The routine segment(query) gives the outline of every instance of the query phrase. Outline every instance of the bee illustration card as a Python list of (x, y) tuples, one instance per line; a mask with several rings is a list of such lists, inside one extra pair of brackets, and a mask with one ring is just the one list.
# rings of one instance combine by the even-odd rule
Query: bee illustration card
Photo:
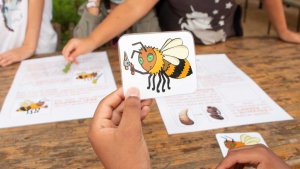
[(167, 96), (191, 93), (195, 92), (197, 87), (194, 40), (190, 32), (184, 31), (180, 31), (178, 32), (152, 33), (123, 35), (119, 40), (119, 54), (121, 66), (122, 78), (124, 93), (131, 87), (137, 87), (140, 91), (141, 95), (141, 99), (153, 98)]
[(223, 156), (224, 158), (227, 154), (229, 149), (230, 149), (243, 146), (259, 144), (263, 144), (267, 146), (267, 145), (262, 137), (259, 133), (255, 132), (250, 132), (246, 133), (220, 133), (216, 134), (216, 138), (220, 147)]

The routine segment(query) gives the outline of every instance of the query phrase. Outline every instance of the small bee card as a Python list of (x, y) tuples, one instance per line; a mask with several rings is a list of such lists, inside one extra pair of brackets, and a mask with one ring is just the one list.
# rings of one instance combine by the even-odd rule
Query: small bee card
[(190, 32), (184, 31), (180, 31), (176, 32), (152, 33), (123, 35), (118, 41), (122, 78), (124, 93), (131, 87), (137, 87), (140, 91), (141, 99), (153, 98), (192, 93), (196, 91), (197, 87), (197, 82), (195, 58), (195, 52), (193, 36)]
[(243, 146), (259, 144), (264, 144), (266, 147), (267, 145), (262, 137), (259, 133), (255, 132), (249, 132), (247, 133), (220, 133), (216, 134), (216, 138), (220, 147), (223, 156), (224, 158), (227, 154), (229, 149), (233, 149), (234, 148)]

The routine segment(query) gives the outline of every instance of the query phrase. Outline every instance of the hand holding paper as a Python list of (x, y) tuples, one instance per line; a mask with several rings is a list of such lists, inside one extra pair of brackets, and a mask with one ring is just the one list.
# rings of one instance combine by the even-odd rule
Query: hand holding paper
[(98, 157), (106, 168), (150, 168), (150, 159), (147, 146), (143, 136), (142, 129), (141, 120), (145, 118), (150, 111), (149, 106), (153, 100), (147, 100), (141, 101), (139, 97), (139, 90), (136, 88), (130, 88), (127, 92), (125, 97), (124, 97), (122, 88), (120, 88), (101, 101), (96, 110), (88, 136), (91, 143)]

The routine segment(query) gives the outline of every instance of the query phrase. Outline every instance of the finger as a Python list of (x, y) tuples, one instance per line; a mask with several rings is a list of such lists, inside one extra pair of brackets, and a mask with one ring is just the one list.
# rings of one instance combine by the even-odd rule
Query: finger
[(141, 117), (142, 122), (150, 112), (150, 107), (148, 106), (144, 106), (143, 108), (142, 106)]
[(246, 148), (247, 149), (242, 149), (228, 152), (227, 156), (221, 161), (217, 167), (217, 169), (228, 169), (238, 163), (244, 164), (248, 164), (249, 163), (255, 165), (259, 164), (261, 159), (260, 154), (256, 152), (258, 151), (256, 149)]
[[(119, 125), (120, 121), (121, 120), (124, 109), (124, 100), (115, 110), (114, 108), (113, 114), (111, 119), (115, 125)], [(152, 99), (149, 99), (141, 101), (141, 111), (142, 109), (141, 116), (141, 120), (143, 120), (147, 115), (150, 111), (150, 107), (149, 110), (148, 108), (149, 112), (145, 112), (145, 109), (143, 112), (143, 107), (151, 105), (152, 101)]]
[(73, 50), (76, 50), (76, 46), (74, 40), (70, 40), (66, 46), (65, 47), (63, 51), (63, 54), (64, 56), (67, 60), (69, 63), (71, 61), (70, 58), (71, 53), (75, 51)]
[(76, 59), (72, 62), (75, 63), (77, 65), (79, 65), (78, 61)]
[(141, 132), (141, 108), (140, 97), (140, 93), (138, 89), (134, 87), (132, 87), (127, 90), (124, 103), (124, 109), (122, 117), (118, 130), (123, 134), (129, 135), (132, 133), (137, 133)]
[(94, 115), (93, 120), (93, 122), (95, 118), (95, 121), (102, 119), (106, 119), (111, 120), (112, 116), (112, 114), (113, 110), (117, 108), (121, 103), (124, 99), (125, 98), (123, 92), (123, 88), (121, 87), (103, 99), (99, 104)]
[(7, 66), (13, 63), (13, 61), (11, 60), (8, 61), (2, 64), (3, 67)]

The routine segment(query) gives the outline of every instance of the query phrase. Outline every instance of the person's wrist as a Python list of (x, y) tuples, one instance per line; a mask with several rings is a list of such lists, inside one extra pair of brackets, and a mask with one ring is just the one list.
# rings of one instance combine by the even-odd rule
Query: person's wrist
[(36, 49), (36, 45), (28, 44), (24, 43), (22, 46), (22, 48), (24, 48), (28, 53), (33, 54), (34, 54), (34, 53)]
[(99, 46), (101, 46), (97, 44), (100, 43), (98, 41), (95, 37), (94, 39), (91, 35), (87, 37), (86, 40), (90, 42), (90, 44), (92, 51), (94, 50)]

